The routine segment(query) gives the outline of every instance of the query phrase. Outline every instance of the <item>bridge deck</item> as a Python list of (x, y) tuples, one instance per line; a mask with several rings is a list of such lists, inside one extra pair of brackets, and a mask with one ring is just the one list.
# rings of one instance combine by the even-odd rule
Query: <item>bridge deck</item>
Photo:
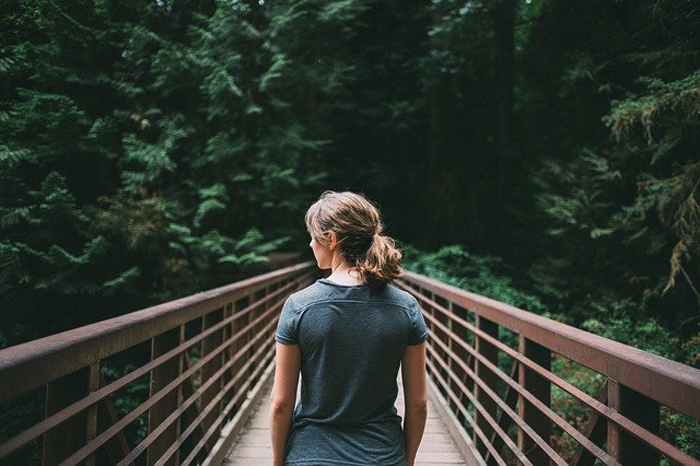
[[(268, 417), (270, 406), (269, 396), (271, 388), (268, 388), (260, 405), (248, 421), (245, 427), (239, 435), (225, 459), (223, 464), (239, 466), (258, 466), (271, 463), (271, 449), (269, 437)], [(416, 464), (424, 466), (433, 465), (461, 465), (466, 464), (447, 428), (439, 416), (431, 396), (425, 432), (418, 452)], [(401, 382), (399, 385), (399, 393), (396, 406), (399, 413), (403, 418), (403, 394)]]

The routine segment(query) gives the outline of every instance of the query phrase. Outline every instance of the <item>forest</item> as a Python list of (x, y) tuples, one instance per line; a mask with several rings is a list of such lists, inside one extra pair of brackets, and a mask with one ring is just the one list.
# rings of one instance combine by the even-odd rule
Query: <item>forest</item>
[[(402, 246), (406, 268), (695, 367), (700, 367), (700, 153), (700, 7), (695, 0), (70, 0), (2, 0), (0, 8), (0, 349), (229, 283), (265, 271), (267, 255), (284, 251), (310, 256), (304, 211), (325, 189), (360, 191), (379, 205), (389, 234)], [(685, 450), (700, 449), (689, 440)]]

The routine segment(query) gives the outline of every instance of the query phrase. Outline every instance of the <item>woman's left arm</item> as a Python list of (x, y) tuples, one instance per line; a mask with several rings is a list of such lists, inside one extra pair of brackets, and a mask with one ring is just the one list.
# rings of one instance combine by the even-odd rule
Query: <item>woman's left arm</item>
[(273, 466), (283, 466), (285, 462), (286, 446), (292, 419), (301, 363), (301, 353), (299, 345), (287, 345), (277, 342), (276, 347), (276, 363), (274, 383), (271, 396), (270, 425), (273, 459)]

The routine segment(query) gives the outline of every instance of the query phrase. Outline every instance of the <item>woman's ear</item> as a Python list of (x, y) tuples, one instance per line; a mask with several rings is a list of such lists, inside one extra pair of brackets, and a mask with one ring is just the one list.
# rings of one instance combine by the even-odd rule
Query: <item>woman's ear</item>
[(338, 243), (337, 236), (334, 232), (331, 232), (330, 235), (330, 239), (329, 248), (331, 251), (334, 250)]

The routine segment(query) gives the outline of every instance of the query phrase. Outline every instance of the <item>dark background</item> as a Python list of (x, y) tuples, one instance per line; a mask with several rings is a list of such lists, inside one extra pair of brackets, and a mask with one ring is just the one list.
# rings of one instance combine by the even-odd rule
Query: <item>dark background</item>
[(4, 1), (0, 12), (0, 348), (240, 279), (265, 270), (265, 259), (271, 252), (309, 252), (303, 213), (324, 189), (361, 191), (380, 206), (389, 233), (406, 249), (406, 266), (433, 260), (450, 273), (481, 277), (471, 287), (505, 301), (516, 287), (531, 297), (517, 304), (605, 334), (605, 329), (624, 328), (630, 332), (608, 335), (692, 364), (698, 364), (700, 295), (698, 291), (698, 107), (700, 103), (700, 14), (696, 2), (672, 0), (294, 1)]

